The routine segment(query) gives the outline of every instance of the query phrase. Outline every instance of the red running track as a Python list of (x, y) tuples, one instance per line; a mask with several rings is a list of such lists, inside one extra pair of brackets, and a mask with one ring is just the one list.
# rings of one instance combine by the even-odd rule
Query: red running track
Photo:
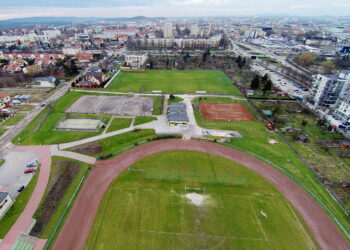
[(228, 147), (203, 141), (166, 140), (162, 140), (143, 145), (126, 152), (111, 160), (97, 162), (97, 167), (93, 169), (85, 183), (54, 245), (54, 250), (84, 249), (90, 230), (98, 210), (101, 201), (105, 193), (112, 182), (121, 172), (132, 164), (147, 156), (159, 152), (175, 150), (191, 150), (209, 153), (224, 157), (228, 159), (239, 163), (255, 172), (270, 182), (279, 190), (301, 215), (313, 234), (322, 249), (336, 250), (337, 249), (350, 249), (350, 245), (333, 222), (313, 198), (308, 195), (304, 190), (288, 177), (269, 165), (247, 154)]

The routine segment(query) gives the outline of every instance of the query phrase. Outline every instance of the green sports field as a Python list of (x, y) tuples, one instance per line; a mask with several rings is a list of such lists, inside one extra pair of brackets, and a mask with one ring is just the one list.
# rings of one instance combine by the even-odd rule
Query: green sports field
[[(101, 203), (85, 249), (315, 249), (319, 248), (302, 220), (291, 206), (273, 186), (264, 179), (241, 165), (223, 158), (209, 154), (190, 151), (170, 151), (155, 154), (145, 158), (130, 167), (131, 171), (126, 170), (114, 181), (105, 195)], [(200, 188), (205, 190), (189, 190), (185, 191), (185, 187)]]
[(197, 91), (207, 91), (207, 93), (241, 95), (240, 93), (223, 72), (212, 70), (177, 71), (175, 70), (148, 70), (141, 72), (121, 72), (108, 87), (106, 90), (124, 92), (150, 92), (154, 90), (160, 90), (166, 93), (172, 93), (176, 94), (181, 93), (194, 93)]

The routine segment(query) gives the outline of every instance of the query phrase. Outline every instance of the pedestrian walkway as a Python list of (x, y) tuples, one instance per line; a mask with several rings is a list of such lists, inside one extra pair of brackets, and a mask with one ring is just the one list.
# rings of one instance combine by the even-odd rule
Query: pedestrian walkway
[(90, 164), (95, 164), (96, 160), (97, 159), (86, 155), (68, 151), (60, 151), (56, 145), (52, 145), (51, 148), (52, 156), (59, 156), (73, 159)]

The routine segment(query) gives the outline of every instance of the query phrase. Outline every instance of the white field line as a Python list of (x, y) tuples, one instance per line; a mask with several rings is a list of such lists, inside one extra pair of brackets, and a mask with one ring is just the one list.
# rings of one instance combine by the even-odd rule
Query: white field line
[(256, 211), (249, 197), (249, 203), (253, 211), (253, 213), (255, 217), (257, 223), (259, 227), (260, 231), (264, 237), (266, 239), (264, 240), (268, 242), (268, 239), (266, 234), (261, 223), (261, 222), (258, 217), (256, 213)]

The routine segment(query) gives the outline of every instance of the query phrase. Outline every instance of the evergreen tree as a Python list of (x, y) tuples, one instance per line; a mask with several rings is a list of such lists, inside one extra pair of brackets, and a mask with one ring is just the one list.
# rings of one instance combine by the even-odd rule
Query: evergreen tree
[(236, 63), (239, 64), (240, 64), (240, 63), (242, 59), (240, 55), (239, 55), (237, 59), (236, 58)]
[(262, 78), (261, 80), (263, 84), (265, 84), (269, 78), (269, 75), (266, 73)]
[(250, 84), (251, 89), (255, 90), (260, 88), (260, 79), (259, 75), (256, 75), (252, 81), (251, 82), (251, 86)]
[(268, 92), (266, 91), (271, 91), (272, 87), (272, 83), (273, 84), (271, 80), (269, 79), (265, 82), (263, 90), (264, 93)]

